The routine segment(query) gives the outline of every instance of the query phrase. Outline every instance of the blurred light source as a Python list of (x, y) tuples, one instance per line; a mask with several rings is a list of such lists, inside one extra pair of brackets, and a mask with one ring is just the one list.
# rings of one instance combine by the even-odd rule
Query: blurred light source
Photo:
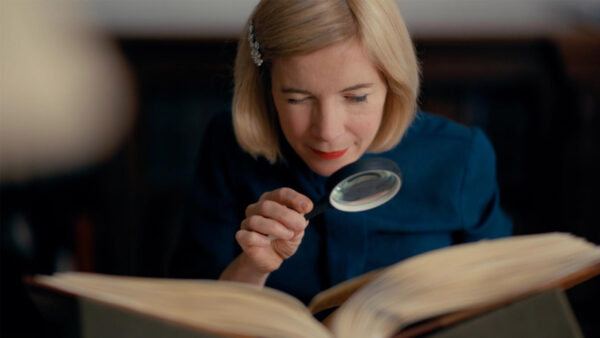
[(2, 0), (0, 4), (1, 41), (0, 46), (0, 182), (18, 182), (38, 177), (56, 174), (98, 162), (110, 155), (120, 143), (130, 128), (133, 119), (132, 93), (124, 64), (108, 42), (86, 19), (85, 13), (81, 12), (73, 1), (17, 0)]

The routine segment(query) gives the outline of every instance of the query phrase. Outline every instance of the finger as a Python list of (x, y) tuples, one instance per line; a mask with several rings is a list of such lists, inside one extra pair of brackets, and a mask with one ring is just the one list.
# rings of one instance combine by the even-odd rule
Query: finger
[(241, 225), (241, 229), (243, 229), (257, 232), (264, 235), (269, 235), (273, 236), (277, 238), (289, 240), (295, 236), (294, 232), (290, 230), (280, 223), (272, 219), (266, 218), (260, 215), (252, 215), (242, 221)]
[(290, 230), (297, 232), (304, 230), (307, 224), (307, 222), (303, 215), (273, 200), (266, 200), (256, 204), (252, 211), (256, 215), (261, 215), (261, 216), (278, 222)]
[(240, 230), (236, 232), (235, 237), (238, 243), (244, 251), (248, 248), (253, 247), (265, 247), (271, 245), (271, 240), (266, 236), (260, 234), (256, 232), (245, 230)]
[(248, 205), (245, 211), (245, 215), (246, 217), (250, 217), (250, 216), (255, 214), (254, 210), (255, 210), (258, 203), (259, 202)]
[(284, 187), (265, 193), (261, 196), (260, 200), (273, 200), (302, 214), (310, 212), (313, 208), (313, 204), (311, 200), (307, 197), (290, 188)]

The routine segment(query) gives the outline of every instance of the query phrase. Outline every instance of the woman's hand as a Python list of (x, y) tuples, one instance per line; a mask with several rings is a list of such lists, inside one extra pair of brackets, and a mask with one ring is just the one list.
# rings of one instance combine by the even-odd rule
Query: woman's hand
[(312, 201), (307, 197), (289, 188), (280, 188), (263, 194), (257, 202), (250, 205), (246, 208), (246, 217), (241, 223), (241, 228), (234, 236), (244, 252), (222, 273), (221, 279), (244, 281), (262, 284), (270, 272), (278, 269), (284, 260), (292, 256), (296, 251), (302, 240), (308, 222), (302, 215), (311, 211), (313, 207)]

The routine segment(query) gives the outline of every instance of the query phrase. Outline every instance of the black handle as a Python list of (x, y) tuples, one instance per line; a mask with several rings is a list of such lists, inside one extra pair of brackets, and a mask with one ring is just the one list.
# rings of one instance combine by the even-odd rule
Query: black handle
[(317, 203), (309, 213), (304, 215), (305, 219), (310, 220), (316, 216), (320, 215), (322, 213), (331, 207), (330, 203), (329, 202), (329, 197), (330, 196), (326, 195), (318, 202)]

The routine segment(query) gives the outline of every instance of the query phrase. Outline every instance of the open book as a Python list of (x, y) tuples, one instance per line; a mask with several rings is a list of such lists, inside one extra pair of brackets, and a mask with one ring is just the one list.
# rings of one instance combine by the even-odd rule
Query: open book
[[(198, 332), (228, 336), (295, 337), (387, 337), (402, 333), (403, 328), (418, 322), (431, 326), (447, 325), (491, 308), (552, 288), (567, 288), (600, 273), (600, 247), (568, 234), (552, 233), (522, 236), (458, 245), (419, 255), (383, 269), (375, 271), (340, 284), (315, 296), (308, 308), (298, 300), (280, 291), (238, 283), (207, 280), (181, 280), (115, 276), (71, 272), (31, 278), (28, 283), (82, 299), (184, 327)], [(317, 321), (312, 314), (333, 307), (337, 308), (325, 323)]]

